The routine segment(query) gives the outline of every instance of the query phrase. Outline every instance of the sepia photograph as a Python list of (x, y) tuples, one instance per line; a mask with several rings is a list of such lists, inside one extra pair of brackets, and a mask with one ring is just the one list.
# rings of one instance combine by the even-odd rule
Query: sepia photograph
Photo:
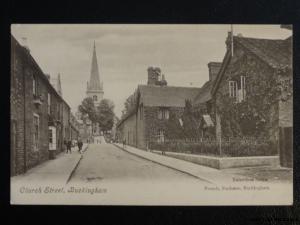
[(175, 205), (213, 206), (226, 205), (293, 205), (293, 26), (287, 24), (100, 24), (11, 24), (10, 93), (10, 203), (14, 205)]

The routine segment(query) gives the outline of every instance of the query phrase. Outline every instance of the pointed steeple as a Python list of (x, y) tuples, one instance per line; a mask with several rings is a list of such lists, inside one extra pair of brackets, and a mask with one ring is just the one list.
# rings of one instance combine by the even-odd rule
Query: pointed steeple
[(91, 90), (102, 90), (102, 88), (101, 86), (99, 72), (97, 60), (96, 51), (95, 41), (94, 40), (93, 54), (92, 59), (91, 70), (90, 79), (87, 92), (88, 91)]

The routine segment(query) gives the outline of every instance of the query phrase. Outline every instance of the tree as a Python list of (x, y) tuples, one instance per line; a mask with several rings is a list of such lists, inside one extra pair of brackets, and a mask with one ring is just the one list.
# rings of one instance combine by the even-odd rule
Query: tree
[(78, 108), (80, 112), (81, 112), (83, 117), (87, 115), (92, 122), (96, 122), (97, 118), (96, 108), (95, 107), (93, 99), (89, 97), (88, 97), (84, 99), (83, 100), (81, 104)]
[(197, 126), (197, 121), (193, 114), (193, 108), (192, 104), (190, 100), (186, 100), (185, 102), (185, 106), (182, 118), (183, 122), (183, 127), (184, 133), (186, 138), (197, 138), (200, 136), (198, 127)]
[(111, 100), (107, 99), (103, 99), (97, 108), (97, 121), (103, 132), (111, 130), (114, 124), (114, 120), (115, 116), (114, 111), (114, 104)]
[(166, 125), (168, 133), (167, 131), (166, 135), (167, 139), (173, 140), (174, 139), (183, 139), (184, 137), (184, 133), (183, 129), (180, 124), (179, 119), (174, 112), (171, 111), (170, 113), (169, 120), (168, 120)]
[(134, 93), (127, 98), (124, 104), (124, 108), (122, 112), (122, 116), (121, 118), (125, 117), (127, 115), (133, 111), (134, 110), (135, 110), (137, 102), (137, 92), (135, 91)]

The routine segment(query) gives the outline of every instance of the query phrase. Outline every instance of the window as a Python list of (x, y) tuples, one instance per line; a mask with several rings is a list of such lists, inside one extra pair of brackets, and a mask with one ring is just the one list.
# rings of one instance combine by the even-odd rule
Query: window
[(231, 98), (235, 98), (236, 102), (241, 102), (245, 100), (246, 96), (246, 87), (245, 76), (240, 76), (240, 80), (238, 81), (232, 81), (234, 80), (229, 81), (229, 95)]
[(169, 110), (166, 108), (162, 108), (160, 109), (159, 110), (158, 115), (158, 119), (169, 119)]
[(57, 116), (58, 120), (60, 116), (60, 106), (58, 102), (57, 104)]
[(53, 130), (49, 129), (49, 143), (53, 143), (53, 136), (52, 131)]
[(36, 95), (37, 95), (36, 85), (37, 87), (36, 83), (36, 80), (34, 75), (33, 77), (33, 94)]
[(238, 90), (237, 82), (235, 81), (229, 81), (229, 97), (233, 98), (237, 98), (237, 88)]
[(33, 119), (33, 149), (36, 151), (40, 150), (39, 149), (39, 116), (36, 114), (34, 114)]
[(49, 126), (49, 150), (56, 150), (56, 128), (53, 126)]
[(93, 101), (97, 101), (97, 95), (94, 95), (93, 97)]
[(241, 76), (241, 88), (239, 92), (240, 92), (239, 97), (239, 102), (240, 102), (246, 99), (246, 89), (245, 76)]
[(161, 142), (159, 143), (164, 142), (164, 131), (162, 130), (158, 130), (158, 142)]
[(48, 94), (48, 98), (46, 99), (48, 99), (47, 104), (48, 102), (48, 113), (50, 116), (51, 110), (51, 96), (49, 92)]

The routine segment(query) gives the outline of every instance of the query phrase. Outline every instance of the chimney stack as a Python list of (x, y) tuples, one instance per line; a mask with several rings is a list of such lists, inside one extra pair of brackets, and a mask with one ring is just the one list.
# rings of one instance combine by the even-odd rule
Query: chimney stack
[(214, 81), (218, 74), (222, 64), (221, 62), (210, 62), (209, 64), (208, 62), (209, 74), (209, 81)]
[(148, 67), (148, 80), (147, 84), (150, 85), (156, 85), (159, 80), (159, 78), (161, 75), (161, 69), (157, 67)]

